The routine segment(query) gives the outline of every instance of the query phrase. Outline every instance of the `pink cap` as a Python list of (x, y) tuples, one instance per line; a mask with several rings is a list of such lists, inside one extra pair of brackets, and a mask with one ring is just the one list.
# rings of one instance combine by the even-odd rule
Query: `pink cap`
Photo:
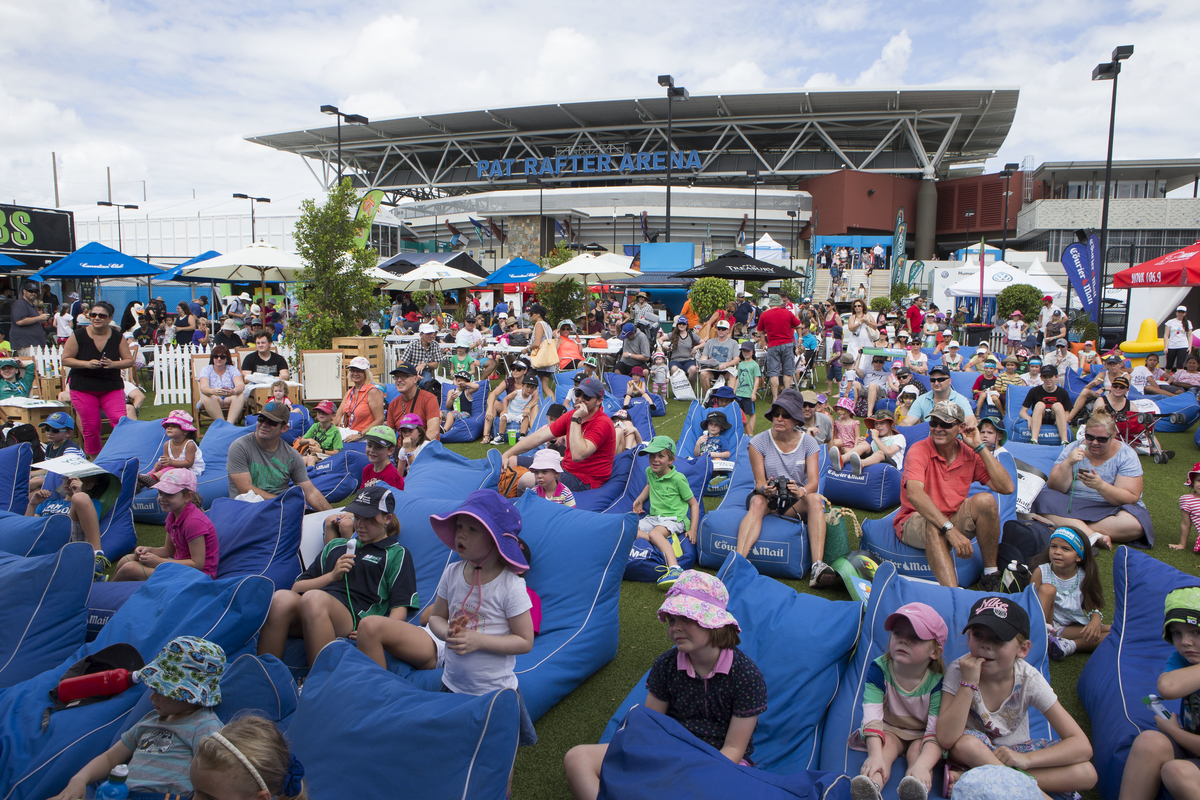
[(915, 602), (904, 605), (887, 617), (884, 624), (885, 630), (890, 631), (894, 625), (897, 618), (902, 617), (908, 619), (912, 625), (917, 636), (925, 640), (933, 639), (944, 647), (947, 636), (947, 626), (942, 617), (931, 607), (923, 603)]
[(1191, 486), (1193, 481), (1194, 476), (1200, 474), (1200, 462), (1197, 462), (1191, 469), (1188, 474), (1187, 480), (1186, 480), (1184, 485)]
[(197, 430), (191, 415), (185, 411), (179, 410), (173, 410), (169, 414), (161, 423), (164, 428), (168, 425), (176, 425), (185, 431), (194, 432)]
[(417, 414), (413, 413), (410, 413), (403, 416), (396, 427), (400, 429), (407, 428), (424, 428), (425, 424)]
[(896, 369), (903, 368), (904, 364), (903, 360), (896, 360), (892, 362), (891, 368)]
[(318, 412), (327, 413), (333, 413), (337, 409), (331, 400), (326, 399), (317, 404), (314, 410)]
[(174, 468), (168, 470), (161, 475), (159, 481), (150, 488), (169, 494), (175, 494), (183, 490), (197, 491), (197, 483), (195, 474), (189, 469), (179, 468)]

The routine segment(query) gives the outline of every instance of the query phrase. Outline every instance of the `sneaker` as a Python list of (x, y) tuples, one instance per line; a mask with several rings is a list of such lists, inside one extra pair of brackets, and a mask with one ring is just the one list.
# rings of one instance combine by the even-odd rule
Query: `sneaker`
[(879, 789), (870, 778), (864, 775), (859, 775), (851, 778), (850, 790), (851, 800), (882, 800)]
[(157, 479), (148, 474), (139, 474), (137, 478), (137, 483), (140, 488), (149, 488), (157, 483)]
[(659, 589), (666, 590), (671, 588), (681, 576), (683, 570), (677, 566), (665, 567), (665, 573), (657, 579), (656, 584)]
[(104, 582), (108, 580), (107, 572), (111, 567), (111, 562), (105, 557), (103, 553), (96, 552), (94, 558), (94, 582)]
[(810, 588), (828, 588), (838, 581), (838, 576), (836, 572), (822, 561), (816, 560), (812, 566), (810, 580), (809, 584)]
[(898, 787), (898, 794), (899, 800), (927, 800), (928, 794), (926, 787), (921, 781), (911, 776), (906, 776), (901, 781)]
[(861, 458), (857, 452), (850, 452), (844, 460), (845, 464), (849, 467), (851, 474), (857, 476), (861, 475), (862, 470), (861, 465)]
[(1059, 661), (1075, 653), (1077, 646), (1075, 641), (1064, 637), (1053, 637), (1049, 639), (1048, 649), (1049, 649), (1050, 658), (1055, 661)]
[(491, 439), (489, 443), (494, 446), (506, 444), (506, 438), (502, 436), (496, 436)]
[(980, 575), (979, 583), (980, 589), (985, 592), (994, 593), (1003, 593), (1003, 575), (998, 571), (993, 573)]
[(832, 445), (827, 445), (827, 454), (830, 462), (835, 472), (840, 472), (842, 468), (842, 461), (840, 455)]

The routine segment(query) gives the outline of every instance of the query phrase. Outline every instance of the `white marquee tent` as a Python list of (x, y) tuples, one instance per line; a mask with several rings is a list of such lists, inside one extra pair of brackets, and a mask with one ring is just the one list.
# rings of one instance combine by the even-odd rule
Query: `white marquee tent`
[[(1047, 275), (1028, 274), (1004, 262), (997, 262), (986, 266), (984, 273), (983, 293), (984, 297), (995, 297), (1006, 288), (1013, 285), (1028, 284), (1035, 286), (1041, 293), (1057, 299), (1065, 296), (1065, 290)], [(961, 279), (946, 290), (946, 294), (951, 297), (978, 297), (980, 293), (980, 280), (977, 272)]]

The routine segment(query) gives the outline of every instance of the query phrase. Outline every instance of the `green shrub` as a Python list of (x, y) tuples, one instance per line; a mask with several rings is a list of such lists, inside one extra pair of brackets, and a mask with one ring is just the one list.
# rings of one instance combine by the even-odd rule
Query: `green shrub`
[(721, 308), (734, 299), (734, 291), (729, 281), (725, 279), (712, 277), (703, 277), (695, 281), (689, 294), (692, 308), (702, 324), (717, 310)]
[(877, 296), (870, 301), (870, 309), (875, 312), (880, 312), (885, 311), (892, 307), (892, 301), (889, 297)]
[(1042, 292), (1031, 284), (1014, 284), (1003, 289), (997, 297), (998, 320), (1006, 320), (1013, 311), (1020, 310), (1025, 320), (1032, 323), (1039, 313), (1042, 307)]

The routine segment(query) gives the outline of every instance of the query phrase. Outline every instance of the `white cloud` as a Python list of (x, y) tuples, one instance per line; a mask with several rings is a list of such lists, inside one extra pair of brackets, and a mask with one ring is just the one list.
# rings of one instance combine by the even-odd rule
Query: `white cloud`
[(913, 43), (906, 30), (902, 30), (889, 40), (883, 49), (880, 58), (860, 74), (855, 81), (855, 86), (901, 86), (913, 49)]

